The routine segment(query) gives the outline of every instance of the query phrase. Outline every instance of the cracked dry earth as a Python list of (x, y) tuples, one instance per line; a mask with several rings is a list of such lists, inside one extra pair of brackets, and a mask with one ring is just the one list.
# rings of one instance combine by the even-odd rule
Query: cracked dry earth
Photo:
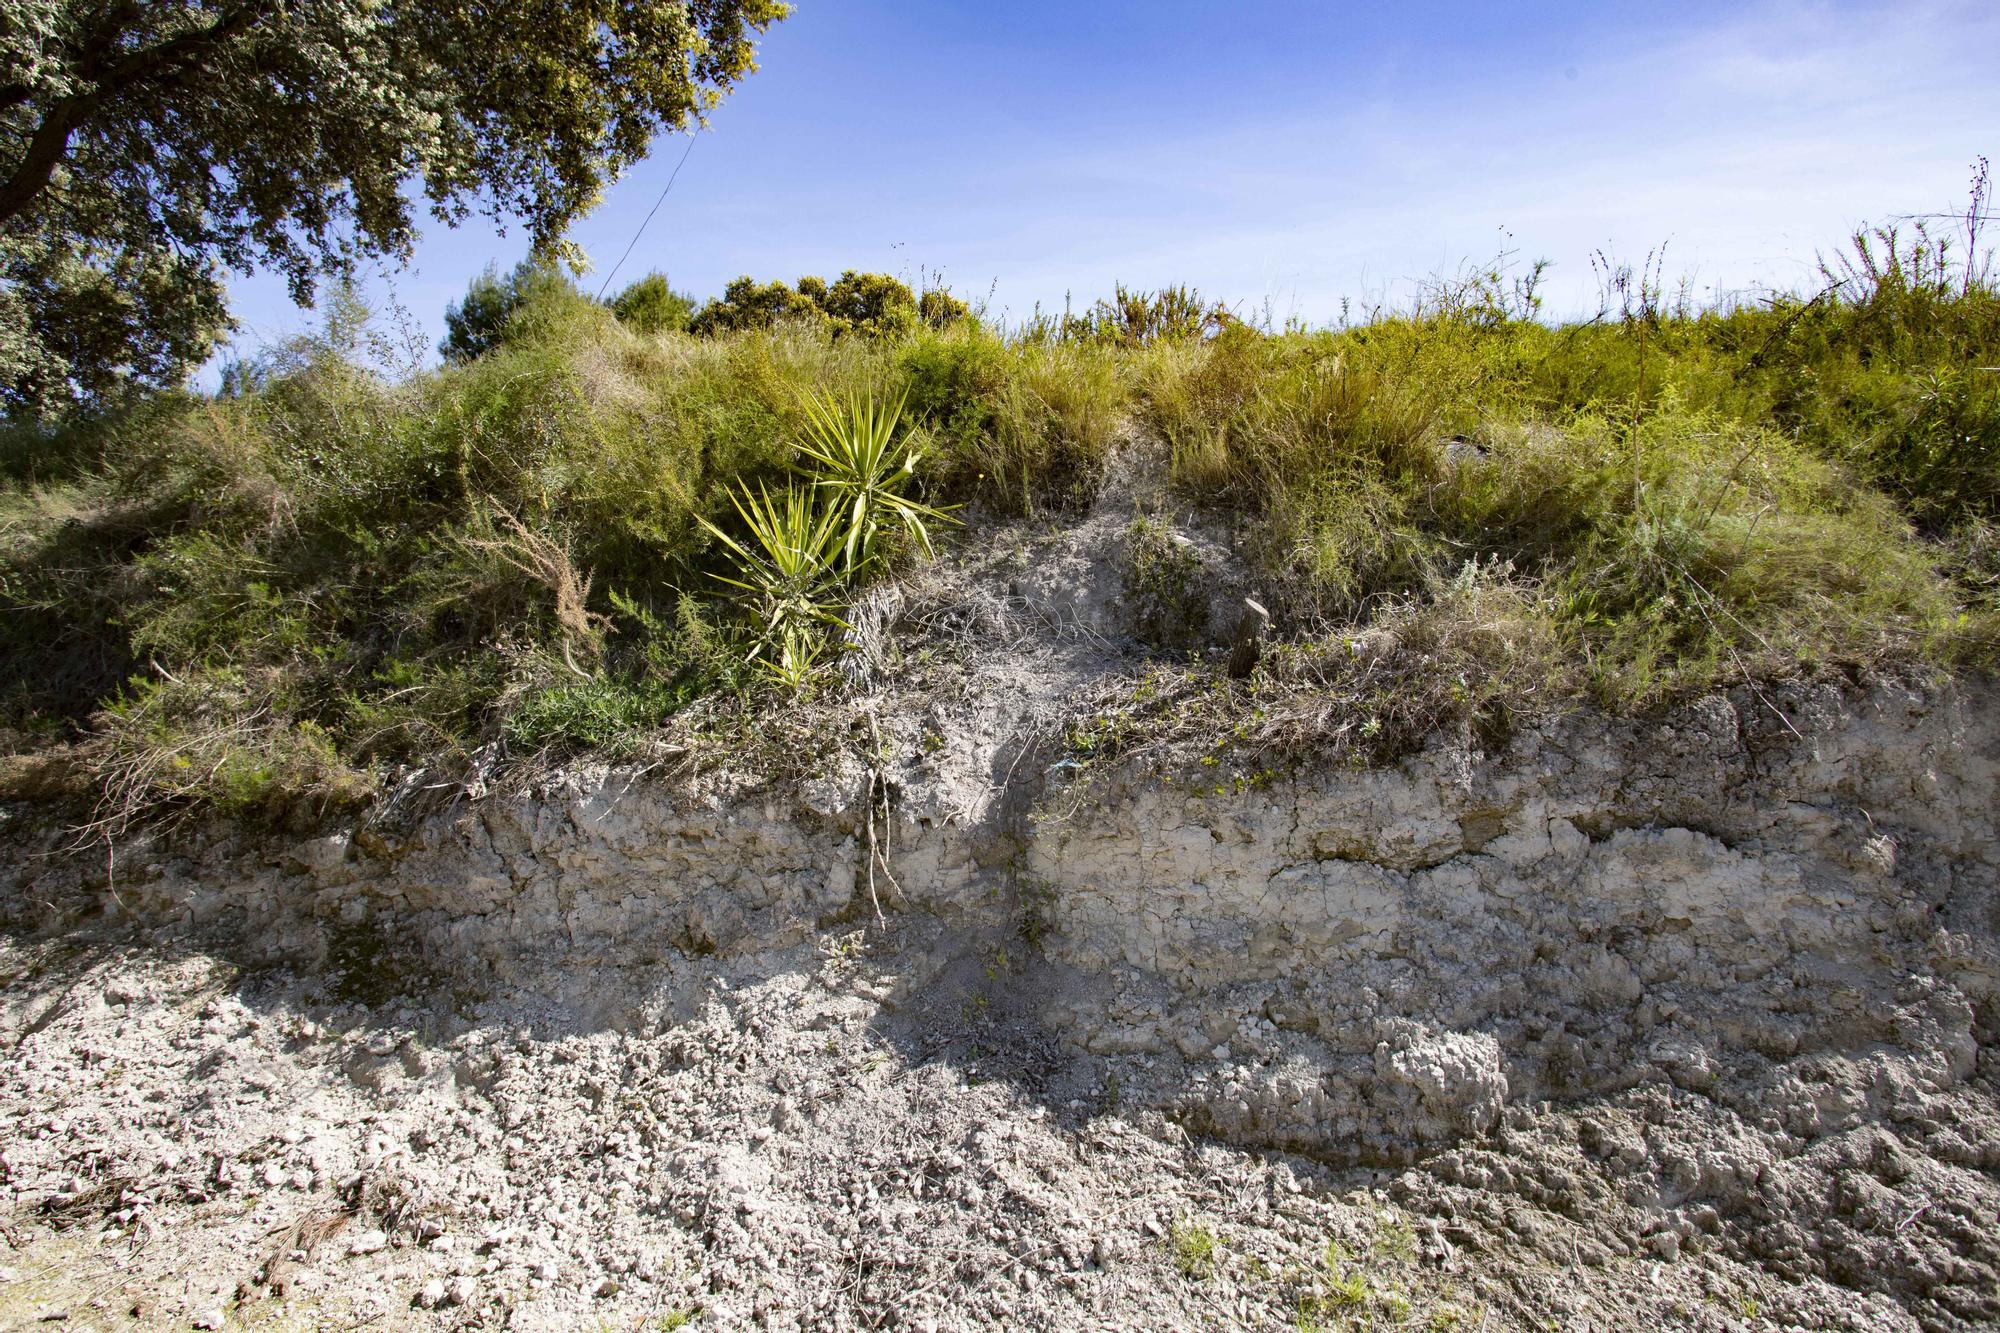
[[(1871, 1125), (1773, 1163), (1766, 1137), (1713, 1103), (1663, 1080), (1580, 1106), (1512, 1106), (1494, 1133), (1393, 1170), (1344, 1169), (1195, 1138), (1156, 1113), (1120, 1108), (1118, 1063), (1068, 1057), (1004, 997), (1035, 990), (1036, 977), (943, 979), (917, 994), (899, 985), (898, 956), (928, 940), (835, 931), (788, 950), (454, 994), (240, 967), (194, 947), (174, 953), (129, 936), (5, 943), (0, 1015), (0, 1201), (7, 1203), (0, 1328), (1027, 1329), (1361, 1328), (1488, 1329), (1991, 1327), (1995, 1147), (1992, 1087), (1981, 1079), (1925, 1104), (1924, 1124)], [(1752, 1171), (1765, 1216), (1750, 1225), (1696, 1209), (1680, 1230), (1649, 1230), (1649, 1198), (1733, 1167)], [(1785, 1227), (1836, 1256), (1825, 1276), (1782, 1276)], [(1849, 1263), (1934, 1269), (1930, 1296), (1913, 1304), (1896, 1273), (1842, 1270)], [(1864, 1090), (1893, 1076), (1860, 1063), (1842, 1076)]]

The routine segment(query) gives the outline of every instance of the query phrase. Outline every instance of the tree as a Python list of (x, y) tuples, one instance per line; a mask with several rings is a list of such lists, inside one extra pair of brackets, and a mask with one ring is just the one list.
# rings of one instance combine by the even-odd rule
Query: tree
[(503, 279), (492, 265), (471, 283), (463, 300), (448, 306), (445, 316), (447, 335), (438, 348), (447, 361), (466, 363), (502, 344), (515, 315), (533, 300), (571, 299), (580, 302), (588, 301), (559, 267), (532, 259), (522, 262)]
[(243, 0), (0, 0), (0, 407), (20, 415), (101, 399), (121, 386), (170, 383), (205, 354), (224, 324), (221, 273), (266, 264), (287, 276), (295, 300), (310, 301), (319, 277), (350, 275), (360, 260), (408, 256), (420, 207), (450, 225), (474, 212), (523, 224), (536, 254), (555, 255), (568, 226), (664, 132), (690, 127), (754, 69), (754, 38), (790, 11), (778, 0)]
[(910, 331), (921, 321), (939, 329), (968, 315), (968, 306), (941, 289), (927, 290), (920, 301), (907, 285), (889, 275), (847, 270), (830, 286), (818, 276), (801, 277), (796, 289), (781, 281), (760, 285), (746, 275), (730, 282), (722, 296), (704, 306), (693, 320), (692, 331), (701, 334), (771, 326), (782, 321), (801, 321), (826, 327), (835, 335), (891, 336)]
[(816, 278), (803, 279), (800, 285), (804, 291), (796, 291), (787, 283), (776, 281), (760, 285), (746, 274), (728, 283), (722, 296), (706, 303), (692, 320), (692, 332), (704, 335), (736, 330), (769, 328), (780, 322), (808, 321), (816, 322), (825, 318), (822, 309), (810, 294), (814, 283), (822, 294), (825, 285)]
[(694, 311), (693, 298), (672, 288), (665, 275), (655, 272), (632, 283), (611, 301), (611, 308), (620, 322), (639, 333), (682, 332), (688, 330)]

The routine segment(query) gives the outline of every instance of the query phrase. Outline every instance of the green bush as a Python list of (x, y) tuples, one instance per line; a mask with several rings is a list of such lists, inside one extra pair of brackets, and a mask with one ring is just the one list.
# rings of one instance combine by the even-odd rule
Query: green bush
[(472, 283), (463, 299), (448, 306), (445, 316), (447, 335), (438, 348), (447, 361), (457, 363), (469, 362), (497, 348), (512, 335), (515, 320), (526, 308), (581, 305), (589, 301), (557, 267), (531, 259), (523, 262), (503, 278), (492, 265)]
[(1101, 342), (1126, 347), (1191, 340), (1215, 334), (1238, 322), (1221, 304), (1204, 302), (1194, 289), (1184, 286), (1167, 287), (1153, 292), (1129, 289), (1116, 283), (1113, 298), (1099, 300), (1081, 315), (1064, 315), (1058, 335), (1066, 339)]
[(530, 691), (517, 700), (507, 715), (504, 729), (508, 740), (528, 751), (597, 752), (618, 755), (629, 753), (634, 740), (645, 735), (686, 704), (698, 691), (691, 683), (651, 680), (625, 681), (596, 676), (591, 679)]
[[(747, 330), (769, 329), (781, 323), (817, 324), (825, 320), (824, 309), (813, 297), (781, 281), (774, 281), (760, 285), (746, 275), (729, 282), (722, 297), (706, 303), (692, 320), (692, 332), (709, 335)], [(817, 279), (806, 279), (800, 284), (824, 292), (824, 284)]]
[(639, 334), (654, 335), (671, 332), (684, 332), (689, 329), (695, 310), (694, 298), (673, 289), (664, 274), (652, 273), (628, 286), (611, 301), (610, 307), (620, 322)]
[(941, 289), (926, 290), (921, 299), (904, 283), (888, 275), (847, 270), (830, 286), (817, 276), (802, 277), (795, 288), (778, 280), (761, 285), (745, 275), (729, 283), (723, 296), (705, 305), (693, 320), (693, 331), (704, 335), (771, 328), (788, 322), (824, 328), (836, 336), (892, 337), (907, 334), (921, 326), (940, 329), (967, 318), (966, 305)]

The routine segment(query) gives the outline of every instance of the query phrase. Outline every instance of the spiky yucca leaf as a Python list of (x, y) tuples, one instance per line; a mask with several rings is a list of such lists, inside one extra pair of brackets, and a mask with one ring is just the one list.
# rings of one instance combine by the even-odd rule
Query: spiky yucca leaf
[(933, 553), (930, 525), (954, 522), (946, 510), (912, 499), (906, 493), (922, 455), (907, 433), (899, 443), (895, 437), (907, 395), (879, 405), (873, 397), (850, 397), (843, 403), (823, 393), (806, 401), (808, 432), (797, 446), (820, 470), (814, 484), (835, 494), (843, 528), (842, 553), (850, 576), (874, 557), (876, 539), (885, 527), (896, 524), (929, 555)]
[(789, 485), (775, 497), (761, 485), (753, 496), (746, 487), (730, 491), (731, 501), (753, 541), (748, 545), (702, 517), (701, 524), (736, 557), (736, 572), (713, 577), (752, 595), (760, 642), (751, 654), (752, 661), (768, 650), (790, 657), (793, 640), (811, 627), (844, 623), (836, 613), (834, 594), (844, 579), (841, 516), (836, 508), (823, 502), (813, 488)]

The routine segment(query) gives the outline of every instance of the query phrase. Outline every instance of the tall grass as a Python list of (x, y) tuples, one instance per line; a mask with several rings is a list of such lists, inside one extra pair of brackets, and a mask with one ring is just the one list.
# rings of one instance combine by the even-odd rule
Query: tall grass
[(959, 507), (970, 528), (1023, 518), (1057, 522), (1088, 504), (1121, 440), (1157, 441), (1184, 503), (1231, 517), (1284, 632), (1306, 644), (1374, 623), (1423, 624), (1457, 659), (1491, 636), (1447, 632), (1452, 607), (1475, 605), (1513, 641), (1552, 645), (1604, 701), (1630, 708), (1720, 680), (1920, 662), (1965, 665), (1990, 661), (2000, 606), (1991, 535), (2000, 517), (2000, 306), (1989, 275), (1941, 261), (1931, 237), (1866, 232), (1824, 266), (1822, 289), (1721, 310), (1675, 305), (1641, 274), (1600, 318), (1557, 327), (1534, 320), (1535, 292), (1490, 273), (1429, 291), (1415, 309), (1328, 331), (1260, 331), (1176, 293), (1154, 312), (1131, 292), (1093, 318), (1008, 331), (963, 321), (869, 338), (787, 323), (713, 336), (634, 330), (587, 300), (528, 301), (496, 348), (463, 364), (391, 381), (335, 336), (304, 342), (224, 396), (165, 398), (82, 428), (0, 435), (0, 718), (21, 746), (77, 738), (125, 788), (255, 810), (292, 791), (326, 802), (363, 799), (385, 765), (478, 749), (613, 748), (699, 698), (757, 688), (719, 599), (748, 535), (730, 496), (782, 491), (811, 460), (799, 451), (821, 397), (906, 401), (913, 504)]

